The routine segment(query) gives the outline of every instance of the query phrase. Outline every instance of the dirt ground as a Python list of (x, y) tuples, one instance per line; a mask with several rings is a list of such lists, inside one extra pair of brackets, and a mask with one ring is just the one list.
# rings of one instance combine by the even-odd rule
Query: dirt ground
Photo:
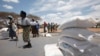
[(89, 30), (95, 32), (100, 33), (100, 28), (88, 28)]
[[(100, 33), (100, 28), (88, 28), (88, 30), (95, 32)], [(40, 27), (39, 32), (43, 32), (43, 28), (41, 28)], [(19, 29), (18, 32), (21, 33), (22, 31), (22, 29)], [(54, 32), (58, 33), (56, 32), (61, 32), (61, 30), (58, 30)]]

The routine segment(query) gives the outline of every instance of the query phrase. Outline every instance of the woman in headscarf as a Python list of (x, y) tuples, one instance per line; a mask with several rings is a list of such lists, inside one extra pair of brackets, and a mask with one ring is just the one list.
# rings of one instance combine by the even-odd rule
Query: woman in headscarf
[[(11, 41), (18, 41), (18, 38), (16, 33), (17, 29), (17, 27), (14, 22), (14, 18), (12, 16), (8, 16), (9, 21), (10, 19), (8, 28), (9, 32), (9, 37), (11, 37)], [(16, 37), (16, 39), (13, 39), (13, 37)]]

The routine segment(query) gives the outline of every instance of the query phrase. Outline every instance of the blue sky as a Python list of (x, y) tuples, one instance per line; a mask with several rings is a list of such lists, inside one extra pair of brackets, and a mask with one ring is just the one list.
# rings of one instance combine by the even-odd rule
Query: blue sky
[(53, 22), (58, 23), (60, 24), (65, 22), (66, 21), (70, 20), (74, 18), (79, 18), (77, 17), (82, 18), (100, 18), (100, 0), (0, 0), (0, 11), (15, 12), (19, 14), (21, 10), (23, 10), (27, 12), (29, 14), (31, 14), (39, 16), (44, 20), (42, 21)]

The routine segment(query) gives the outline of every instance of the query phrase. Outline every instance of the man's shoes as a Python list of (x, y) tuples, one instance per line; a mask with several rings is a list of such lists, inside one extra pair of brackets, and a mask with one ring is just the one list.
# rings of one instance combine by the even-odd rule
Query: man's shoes
[(26, 48), (32, 48), (32, 46), (29, 42), (29, 44), (23, 46), (24, 50)]

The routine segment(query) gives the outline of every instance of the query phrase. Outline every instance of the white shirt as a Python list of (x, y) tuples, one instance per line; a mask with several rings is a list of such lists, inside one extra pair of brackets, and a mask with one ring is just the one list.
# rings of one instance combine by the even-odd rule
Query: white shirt
[(33, 25), (37, 25), (36, 21), (32, 22), (31, 20), (30, 24)]
[(22, 20), (22, 18), (18, 18), (18, 24), (23, 25), (36, 25), (37, 24), (34, 20), (34, 22), (30, 19), (26, 17), (26, 18)]
[(18, 24), (23, 25), (30, 25), (31, 20), (30, 19), (26, 17), (26, 18), (22, 20), (22, 18), (18, 18)]

